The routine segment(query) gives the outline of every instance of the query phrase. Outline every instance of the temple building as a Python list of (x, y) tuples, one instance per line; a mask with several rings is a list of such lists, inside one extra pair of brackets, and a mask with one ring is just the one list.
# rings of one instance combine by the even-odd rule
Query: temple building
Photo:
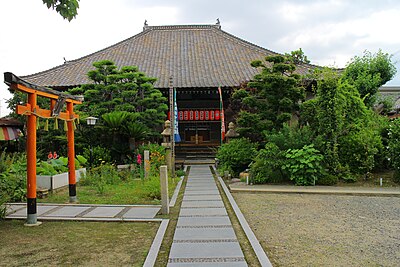
[[(192, 25), (150, 26), (145, 22), (143, 31), (131, 37), (116, 44), (78, 59), (64, 62), (64, 64), (42, 72), (22, 77), (25, 81), (59, 90), (63, 90), (92, 82), (87, 77), (88, 71), (94, 69), (93, 62), (104, 60), (112, 60), (118, 67), (125, 66), (138, 66), (139, 70), (148, 76), (158, 78), (154, 86), (161, 90), (165, 96), (168, 96), (169, 80), (171, 76), (177, 93), (177, 105), (179, 113), (179, 131), (182, 141), (178, 146), (185, 147), (212, 147), (220, 145), (221, 139), (220, 97), (218, 91), (219, 86), (222, 90), (224, 108), (229, 104), (229, 96), (233, 89), (252, 79), (258, 71), (249, 64), (254, 60), (261, 59), (269, 55), (276, 55), (277, 53), (248, 42), (222, 30), (219, 21), (212, 25)], [(301, 64), (297, 66), (297, 73), (304, 74), (316, 66), (305, 64)], [(224, 122), (227, 126), (232, 118), (227, 117)]]

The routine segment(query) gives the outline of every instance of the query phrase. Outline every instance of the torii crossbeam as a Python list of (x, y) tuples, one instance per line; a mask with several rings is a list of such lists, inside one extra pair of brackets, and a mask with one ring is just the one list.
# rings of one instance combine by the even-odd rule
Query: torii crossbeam
[[(17, 114), (28, 116), (27, 123), (27, 144), (26, 148), (27, 154), (27, 220), (26, 225), (30, 226), (41, 224), (37, 220), (36, 187), (36, 135), (37, 117), (48, 118), (58, 118), (67, 121), (68, 154), (69, 200), (71, 202), (77, 202), (76, 191), (75, 162), (74, 129), (73, 124), (74, 120), (80, 117), (73, 112), (73, 104), (82, 104), (82, 98), (77, 96), (70, 95), (44, 87), (35, 85), (25, 81), (10, 72), (4, 73), (4, 81), (12, 90), (22, 92), (28, 94), (28, 103), (25, 105), (18, 105), (16, 110)], [(44, 97), (50, 99), (50, 110), (40, 108), (37, 103), (37, 96)], [(65, 112), (60, 112), (65, 101), (67, 107)]]

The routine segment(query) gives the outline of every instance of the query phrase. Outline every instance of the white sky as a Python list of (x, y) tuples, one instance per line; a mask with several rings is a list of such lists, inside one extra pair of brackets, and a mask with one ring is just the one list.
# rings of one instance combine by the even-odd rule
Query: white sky
[[(361, 55), (365, 49), (376, 53), (380, 47), (384, 52), (394, 55), (394, 61), (400, 61), (400, 35), (397, 30), (400, 23), (400, 1), (392, 0), (288, 0), (284, 1), (262, 0), (172, 0), (168, 1), (154, 0), (81, 0), (77, 18), (69, 23), (53, 10), (48, 10), (41, 0), (0, 0), (0, 73), (2, 82), (4, 72), (9, 71), (19, 76), (31, 74), (63, 64), (63, 57), (70, 61), (109, 46), (141, 32), (145, 18), (149, 25), (200, 24), (214, 24), (217, 18), (221, 20), (222, 29), (241, 38), (268, 49), (282, 53), (289, 52), (301, 47), (313, 64), (342, 67), (355, 55)], [(0, 83), (0, 116), (7, 115), (5, 99), (12, 97), (4, 83)], [(400, 85), (400, 74), (387, 85)]]

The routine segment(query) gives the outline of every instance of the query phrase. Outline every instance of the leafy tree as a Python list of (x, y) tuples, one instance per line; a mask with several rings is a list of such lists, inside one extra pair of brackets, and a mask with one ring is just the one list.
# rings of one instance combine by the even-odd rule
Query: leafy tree
[(321, 148), (325, 156), (325, 162), (331, 174), (336, 174), (347, 180), (351, 179), (350, 173), (364, 173), (372, 169), (374, 165), (374, 158), (382, 145), (382, 142), (379, 134), (380, 130), (376, 123), (376, 120), (372, 111), (365, 106), (356, 87), (352, 85), (345, 79), (341, 79), (338, 73), (329, 69), (325, 69), (316, 71), (317, 87), (317, 93), (316, 98), (312, 100), (310, 106), (305, 102), (307, 112), (312, 115), (301, 117), (304, 119), (308, 117), (312, 119), (307, 122), (315, 132), (315, 134), (321, 137), (324, 142)]
[(47, 5), (47, 8), (52, 8), (56, 10), (63, 18), (68, 20), (69, 21), (76, 17), (78, 8), (79, 8), (79, 0), (43, 0), (43, 3)]
[(251, 138), (252, 141), (259, 141), (263, 139), (262, 131), (276, 129), (281, 129), (284, 123), (289, 121), (292, 117), (293, 113), (299, 111), (299, 102), (304, 99), (304, 88), (300, 86), (300, 75), (294, 73), (296, 68), (293, 59), (279, 55), (277, 56), (267, 56), (264, 62), (258, 60), (251, 63), (252, 67), (260, 68), (261, 72), (254, 76), (253, 82), (249, 82), (248, 86), (253, 89), (248, 91), (241, 89), (235, 92), (232, 97), (234, 101), (242, 101), (242, 109), (237, 120), (239, 128), (238, 131), (245, 137)]
[(396, 69), (394, 65), (391, 61), (391, 55), (390, 55), (379, 50), (377, 53), (373, 54), (371, 52), (365, 51), (362, 57), (355, 56), (344, 70), (342, 79), (347, 81), (351, 85), (355, 86), (367, 107), (371, 107), (374, 105), (379, 87), (392, 79), (396, 73)]
[(166, 99), (158, 89), (155, 89), (153, 85), (156, 80), (155, 78), (148, 77), (134, 66), (128, 66), (122, 67), (119, 71), (112, 61), (105, 60), (93, 63), (93, 65), (96, 69), (88, 72), (88, 76), (93, 82), (93, 84), (89, 84), (70, 90), (74, 94), (84, 94), (85, 98), (85, 102), (76, 108), (87, 114), (100, 117), (105, 114), (115, 111), (123, 111), (129, 113), (130, 122), (135, 122), (143, 125), (147, 128), (150, 135), (158, 135), (159, 131), (158, 127), (163, 123), (166, 116), (166, 112), (168, 108), (166, 104)]
[(289, 60), (290, 58), (291, 62), (297, 65), (298, 64), (306, 63), (306, 64), (310, 63), (310, 61), (304, 53), (301, 48), (297, 49), (299, 50), (291, 51), (290, 55), (289, 53), (285, 53), (285, 55)]

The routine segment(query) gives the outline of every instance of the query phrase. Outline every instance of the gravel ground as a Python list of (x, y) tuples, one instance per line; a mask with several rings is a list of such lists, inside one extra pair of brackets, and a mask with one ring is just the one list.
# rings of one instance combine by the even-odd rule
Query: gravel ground
[(376, 197), (325, 195), (279, 194), (267, 194), (233, 193), (234, 197), (267, 254), (274, 266), (400, 266), (400, 198), (392, 197)]

